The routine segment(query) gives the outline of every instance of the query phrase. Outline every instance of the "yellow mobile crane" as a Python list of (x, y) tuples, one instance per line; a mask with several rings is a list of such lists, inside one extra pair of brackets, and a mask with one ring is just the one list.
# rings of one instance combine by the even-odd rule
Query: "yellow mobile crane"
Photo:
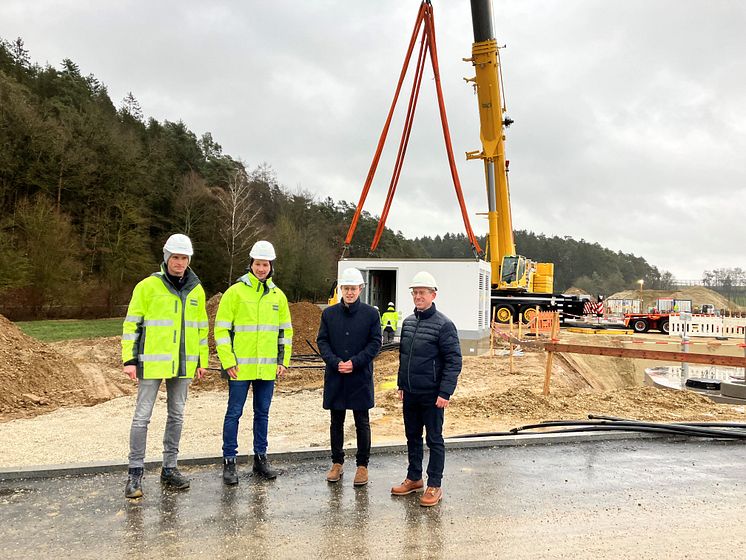
[(471, 0), (471, 5), (474, 40), (471, 58), (463, 60), (472, 63), (476, 71), (475, 77), (465, 79), (474, 85), (478, 102), (482, 149), (466, 153), (467, 159), (481, 159), (484, 163), (488, 205), (489, 232), (487, 246), (487, 255), (492, 267), (492, 301), (497, 322), (508, 322), (511, 318), (528, 322), (535, 314), (537, 308), (544, 310), (559, 310), (563, 316), (583, 314), (584, 301), (576, 296), (553, 293), (553, 263), (537, 263), (517, 253), (514, 241), (508, 181), (508, 162), (505, 156), (505, 138), (504, 131), (513, 121), (506, 116), (503, 101), (499, 52), (492, 25), (492, 0)]

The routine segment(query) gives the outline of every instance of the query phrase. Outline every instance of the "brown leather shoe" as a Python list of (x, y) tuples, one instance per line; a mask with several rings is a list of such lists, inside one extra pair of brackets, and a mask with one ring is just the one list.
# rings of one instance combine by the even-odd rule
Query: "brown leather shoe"
[(367, 467), (363, 466), (358, 466), (355, 475), (353, 484), (356, 486), (362, 486), (368, 484), (368, 471)]
[(391, 488), (391, 494), (399, 496), (407, 495), (418, 491), (423, 489), (424, 485), (423, 480), (413, 481), (407, 478), (399, 485)]
[(338, 463), (334, 463), (330, 470), (327, 473), (326, 480), (329, 482), (338, 482), (343, 474), (343, 464)]
[(434, 506), (438, 504), (442, 498), (443, 493), (440, 487), (432, 487), (428, 486), (424, 493), (420, 498), (420, 505), (425, 507), (429, 507)]

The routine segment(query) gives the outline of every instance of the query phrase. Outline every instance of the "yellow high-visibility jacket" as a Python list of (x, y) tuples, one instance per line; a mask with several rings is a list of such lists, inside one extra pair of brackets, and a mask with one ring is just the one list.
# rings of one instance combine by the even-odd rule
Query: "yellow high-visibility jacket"
[(183, 287), (178, 291), (165, 276), (165, 268), (162, 264), (161, 272), (155, 273), (141, 281), (135, 286), (123, 325), (122, 346), (122, 359), (124, 363), (137, 360), (137, 376), (142, 379), (165, 379), (175, 377), (193, 378), (197, 367), (207, 367), (209, 356), (207, 340), (209, 326), (205, 303), (205, 294), (199, 279), (191, 269), (187, 269)]
[(386, 312), (382, 315), (381, 320), (381, 325), (384, 330), (386, 326), (390, 324), (391, 328), (396, 332), (398, 325), (398, 314), (393, 307), (389, 307)]
[(270, 277), (265, 283), (261, 282), (250, 272), (243, 276), (223, 294), (217, 312), (214, 331), (217, 352), (224, 371), (238, 365), (237, 380), (272, 380), (276, 378), (277, 366), (281, 364), (288, 368), (290, 361), (293, 333), (289, 306), (286, 296), (274, 283)]

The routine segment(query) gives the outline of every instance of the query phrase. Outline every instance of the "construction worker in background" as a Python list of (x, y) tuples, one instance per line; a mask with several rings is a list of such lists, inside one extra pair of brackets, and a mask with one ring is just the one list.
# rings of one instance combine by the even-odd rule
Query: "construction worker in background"
[(428, 478), (426, 490), (420, 499), (420, 506), (433, 506), (438, 504), (442, 497), (441, 483), (445, 460), (445, 448), (442, 433), (445, 409), (456, 387), (462, 364), (462, 358), (457, 330), (453, 322), (435, 308), (434, 300), (437, 295), (437, 282), (429, 272), (420, 271), (413, 278), (410, 287), (415, 307), (414, 314), (404, 319), (400, 340), (400, 358), (397, 384), (399, 397), (403, 402), (403, 417), (408, 450), (409, 465), (406, 478), (401, 484), (392, 488), (391, 493), (397, 496), (407, 495), (423, 489), (422, 471), (423, 451), (422, 433), (424, 427), (430, 455), (427, 470)]
[(330, 411), (330, 433), (332, 466), (326, 477), (328, 482), (338, 482), (343, 475), (344, 453), (344, 424), (347, 409), (353, 411), (357, 438), (356, 471), (353, 483), (357, 487), (367, 484), (371, 441), (369, 411), (374, 405), (373, 361), (382, 346), (379, 314), (374, 308), (360, 301), (359, 297), (364, 285), (362, 274), (355, 267), (344, 270), (338, 282), (338, 289), (342, 297), (340, 302), (325, 309), (322, 314), (317, 339), (318, 348), (325, 363), (323, 408)]
[(388, 303), (387, 311), (381, 316), (381, 326), (383, 330), (384, 343), (389, 343), (393, 341), (395, 332), (397, 331), (398, 325), (398, 312), (397, 314), (393, 301)]
[(191, 241), (185, 234), (174, 234), (169, 237), (163, 248), (164, 260), (160, 271), (151, 275), (137, 284), (134, 289), (123, 326), (122, 353), (124, 372), (130, 379), (138, 381), (138, 393), (130, 433), (129, 474), (125, 492), (127, 498), (143, 497), (142, 483), (148, 426), (161, 382), (165, 379), (168, 413), (163, 440), (163, 466), (160, 478), (162, 485), (185, 490), (191, 483), (177, 470), (177, 459), (188, 388), (195, 374), (201, 379), (208, 365), (208, 320), (205, 303), (205, 293), (198, 277), (189, 266), (193, 252)]
[(290, 362), (293, 332), (287, 296), (272, 281), (276, 256), (274, 247), (268, 240), (256, 241), (250, 251), (250, 261), (247, 273), (226, 290), (220, 301), (216, 317), (214, 333), (217, 351), (229, 389), (228, 403), (223, 426), (223, 482), (228, 485), (238, 484), (236, 465), (239, 423), (250, 387), (253, 387), (253, 472), (266, 479), (275, 479), (278, 473), (271, 468), (266, 456), (269, 412), (276, 378), (283, 377)]

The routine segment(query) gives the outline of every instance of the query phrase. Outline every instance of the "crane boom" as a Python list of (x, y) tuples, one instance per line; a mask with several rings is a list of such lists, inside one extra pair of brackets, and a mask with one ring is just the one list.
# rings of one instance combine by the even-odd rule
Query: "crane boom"
[(499, 80), (499, 64), (497, 44), (493, 33), (491, 0), (471, 0), (472, 19), (474, 35), (471, 61), (476, 71), (476, 75), (471, 81), (475, 83), (479, 109), (482, 150), (467, 153), (467, 159), (483, 159), (488, 205), (489, 239), (488, 249), (491, 262), (493, 279), (500, 279), (500, 268), (504, 255), (515, 255), (515, 250), (504, 144), (504, 107), (502, 101)]
[(504, 131), (512, 122), (505, 114), (499, 51), (493, 29), (492, 0), (470, 0), (474, 39), (471, 58), (464, 60), (473, 64), (475, 76), (465, 80), (474, 84), (479, 109), (481, 150), (466, 153), (467, 159), (479, 159), (483, 161), (487, 194), (489, 230), (487, 246), (492, 275), (492, 290), (491, 299), (497, 321), (521, 320), (528, 323), (539, 310), (558, 311), (563, 318), (583, 315), (583, 301), (576, 296), (553, 293), (554, 264), (550, 263), (537, 263), (517, 253), (513, 232)]

